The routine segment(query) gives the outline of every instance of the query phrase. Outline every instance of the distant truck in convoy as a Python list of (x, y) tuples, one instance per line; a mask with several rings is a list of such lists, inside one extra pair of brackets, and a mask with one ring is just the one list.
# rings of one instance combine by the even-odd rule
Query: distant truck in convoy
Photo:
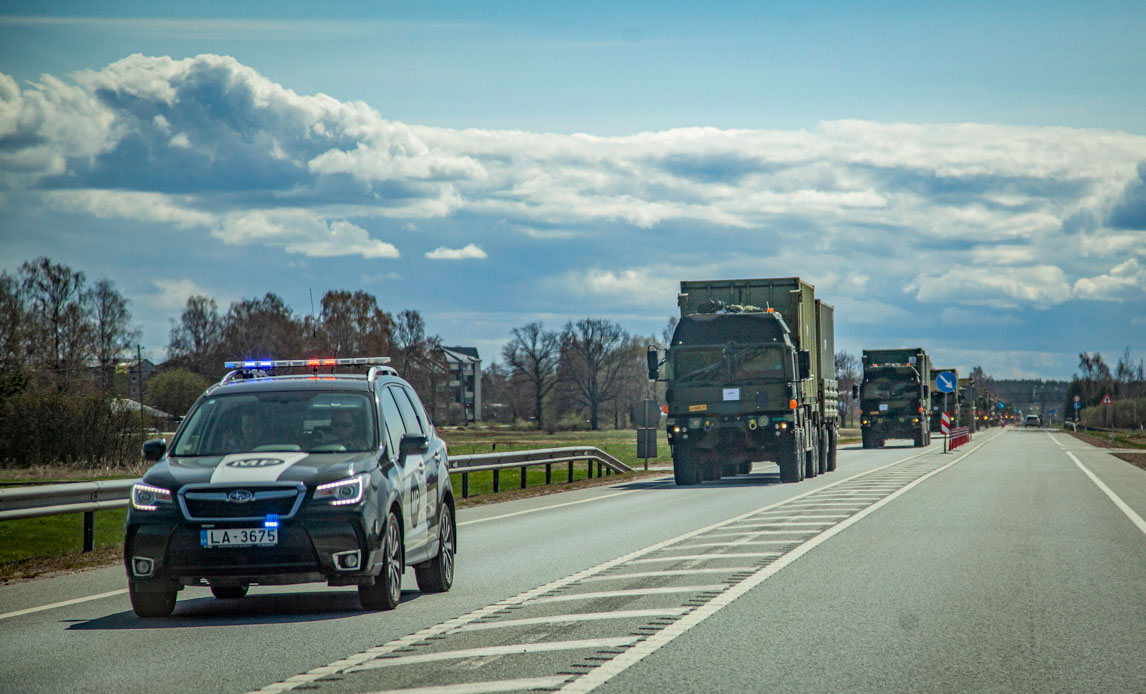
[(957, 385), (955, 391), (948, 393), (941, 392), (935, 386), (937, 376), (946, 371), (950, 372), (955, 375), (958, 385), (958, 374), (956, 369), (930, 368), (931, 400), (930, 425), (933, 432), (940, 432), (941, 414), (945, 411), (950, 415), (950, 427), (955, 428), (959, 426), (959, 389)]
[(657, 381), (661, 364), (665, 367), (668, 439), (671, 446), (676, 484), (689, 485), (751, 470), (752, 461), (771, 460), (779, 464), (781, 481), (794, 482), (835, 469), (838, 410), (837, 382), (835, 378), (833, 308), (815, 298), (814, 286), (794, 277), (769, 279), (682, 281), (678, 300), (681, 316), (663, 360), (653, 347), (648, 354), (649, 378)]
[(863, 383), (855, 388), (855, 396), (860, 400), (862, 448), (883, 447), (888, 439), (911, 439), (916, 447), (929, 446), (931, 429), (928, 411), (931, 400), (930, 360), (923, 348), (862, 350)]

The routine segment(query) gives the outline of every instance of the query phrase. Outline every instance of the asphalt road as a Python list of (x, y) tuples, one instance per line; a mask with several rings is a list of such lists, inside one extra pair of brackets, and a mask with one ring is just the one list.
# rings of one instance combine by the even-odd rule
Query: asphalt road
[(751, 475), (679, 489), (668, 478), (585, 490), (461, 510), (456, 583), (448, 594), (419, 596), (409, 574), (402, 605), (388, 614), (360, 612), (355, 590), (310, 586), (253, 589), (242, 601), (216, 601), (206, 589), (186, 589), (170, 619), (140, 620), (129, 609), (122, 568), (108, 569), (0, 587), (0, 692), (256, 691), (365, 692), (410, 689), (425, 693), (543, 690), (618, 692), (876, 691), (1146, 692), (1146, 472), (1064, 435), (1030, 430), (981, 432), (970, 445), (945, 455), (939, 448), (842, 449), (838, 471), (796, 484), (780, 485), (774, 464), (758, 464)]

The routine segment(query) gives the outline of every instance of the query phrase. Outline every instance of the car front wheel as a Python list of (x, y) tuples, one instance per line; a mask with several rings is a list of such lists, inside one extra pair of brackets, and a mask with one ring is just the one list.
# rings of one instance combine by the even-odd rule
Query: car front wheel
[(383, 549), (383, 568), (372, 586), (360, 585), (358, 589), (360, 602), (365, 610), (392, 610), (397, 606), (401, 595), (401, 580), (403, 571), (402, 542), (397, 515), (392, 510), (388, 516)]
[(159, 592), (142, 592), (137, 589), (135, 582), (129, 582), (129, 597), (133, 610), (141, 618), (160, 618), (169, 616), (173, 611), (177, 598), (177, 590), (171, 590)]
[(418, 586), (423, 593), (436, 593), (448, 591), (452, 585), (454, 568), (455, 553), (454, 528), (451, 509), (447, 503), (443, 502), (441, 516), (439, 523), (439, 551), (436, 557), (422, 565), (414, 567)]

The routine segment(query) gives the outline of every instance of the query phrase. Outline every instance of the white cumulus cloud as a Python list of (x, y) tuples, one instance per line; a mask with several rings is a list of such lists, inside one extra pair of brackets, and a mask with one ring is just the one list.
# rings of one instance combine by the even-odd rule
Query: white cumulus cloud
[(440, 247), (432, 251), (425, 253), (425, 257), (434, 260), (456, 260), (485, 259), (488, 257), (484, 250), (472, 243), (460, 249), (452, 249), (445, 247)]

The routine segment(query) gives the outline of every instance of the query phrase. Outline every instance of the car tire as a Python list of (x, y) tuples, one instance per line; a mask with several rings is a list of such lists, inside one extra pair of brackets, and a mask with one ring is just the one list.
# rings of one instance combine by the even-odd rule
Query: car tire
[(452, 585), (454, 571), (455, 545), (455, 529), (451, 507), (443, 499), (441, 515), (439, 522), (439, 551), (436, 557), (422, 565), (415, 567), (416, 580), (420, 591), (424, 593), (439, 593), (449, 591)]
[(372, 585), (358, 585), (359, 601), (365, 610), (392, 610), (399, 604), (401, 593), (401, 580), (403, 571), (402, 544), (399, 520), (392, 510), (388, 515), (383, 542), (383, 564), (381, 572)]
[(245, 585), (233, 586), (218, 586), (212, 585), (210, 588), (214, 598), (226, 600), (240, 599), (246, 596), (249, 586)]
[(159, 592), (142, 592), (137, 590), (135, 582), (129, 582), (129, 598), (134, 612), (141, 618), (160, 618), (170, 616), (174, 609), (177, 599), (177, 590), (171, 590)]

